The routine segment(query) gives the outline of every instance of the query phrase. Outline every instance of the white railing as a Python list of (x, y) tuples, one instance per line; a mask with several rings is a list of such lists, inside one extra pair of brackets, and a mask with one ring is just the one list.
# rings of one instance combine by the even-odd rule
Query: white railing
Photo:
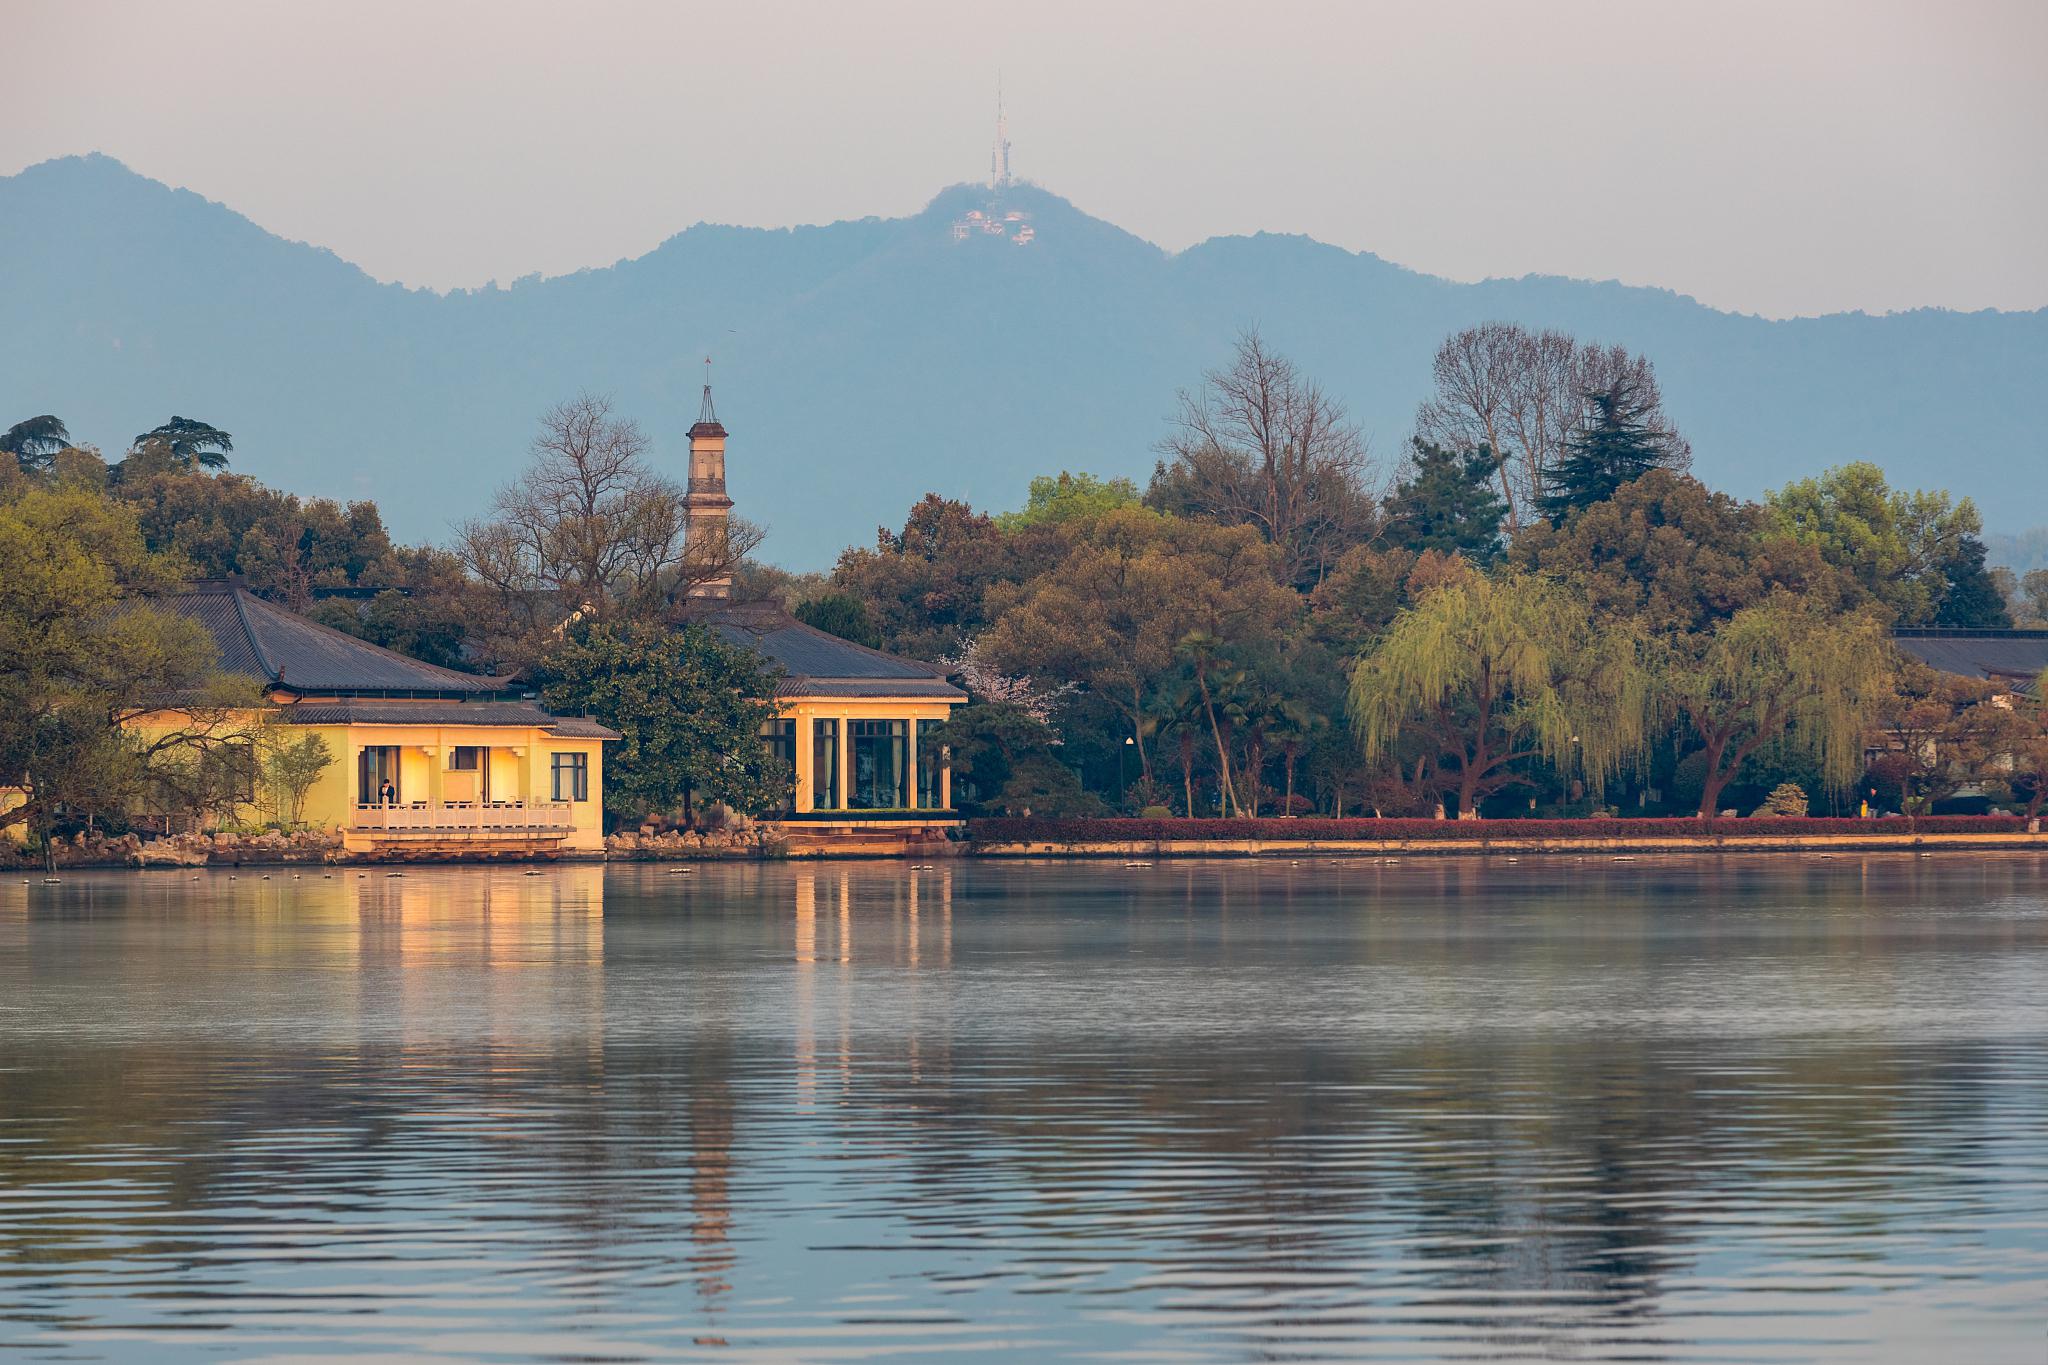
[(553, 832), (570, 830), (573, 823), (569, 802), (512, 801), (458, 802), (437, 803), (360, 803), (355, 807), (353, 829), (427, 833), (457, 833)]

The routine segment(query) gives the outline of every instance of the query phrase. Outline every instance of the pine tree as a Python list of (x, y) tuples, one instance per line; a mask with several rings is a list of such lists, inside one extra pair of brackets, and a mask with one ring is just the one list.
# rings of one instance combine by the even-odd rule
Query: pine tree
[(1430, 550), (1460, 555), (1481, 565), (1490, 563), (1500, 551), (1500, 527), (1507, 507), (1493, 483), (1498, 463), (1484, 445), (1459, 454), (1417, 437), (1413, 442), (1412, 473), (1396, 487), (1385, 503), (1391, 539), (1417, 553)]
[(1549, 477), (1540, 508), (1554, 525), (1560, 525), (1576, 511), (1609, 499), (1618, 489), (1653, 469), (1674, 464), (1669, 437), (1653, 428), (1647, 419), (1649, 406), (1633, 383), (1625, 380), (1607, 389), (1585, 394), (1594, 411), (1593, 421), (1567, 441), (1563, 457)]
[(1980, 629), (2008, 629), (2013, 624), (2002, 593), (1986, 566), (1987, 547), (1973, 535), (1964, 535), (1954, 553), (1942, 567), (1945, 583), (1933, 624), (1941, 626)]

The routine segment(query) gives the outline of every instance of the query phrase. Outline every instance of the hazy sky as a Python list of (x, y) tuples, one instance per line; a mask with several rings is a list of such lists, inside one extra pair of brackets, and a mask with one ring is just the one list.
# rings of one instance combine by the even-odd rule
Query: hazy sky
[(11, 56), (0, 126), (0, 175), (57, 155), (100, 149), (151, 176), (225, 202), (274, 232), (327, 246), (381, 278), (445, 287), (609, 264), (699, 220), (774, 225), (914, 212), (941, 186), (986, 174), (997, 69), (1008, 92), (1016, 171), (1166, 248), (1257, 229), (1300, 232), (1459, 280), (1539, 271), (1672, 287), (1719, 306), (1776, 315), (1917, 306), (2035, 308), (2048, 298), (2048, 0), (1813, 3), (1649, 0), (1441, 4), (954, 1), (936, 4), (430, 3), (210, 3), (0, 0), (0, 49)]

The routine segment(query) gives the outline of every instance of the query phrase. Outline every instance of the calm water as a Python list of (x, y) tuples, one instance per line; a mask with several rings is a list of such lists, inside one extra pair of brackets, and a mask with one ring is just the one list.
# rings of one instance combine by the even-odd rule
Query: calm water
[(500, 870), (67, 876), (60, 886), (0, 884), (0, 1359), (309, 1360), (370, 1354), (467, 1361), (1074, 1359), (1225, 1361), (1320, 1358), (1988, 1362), (2048, 1360), (2048, 858), (1951, 856), (1816, 859), (991, 866)]

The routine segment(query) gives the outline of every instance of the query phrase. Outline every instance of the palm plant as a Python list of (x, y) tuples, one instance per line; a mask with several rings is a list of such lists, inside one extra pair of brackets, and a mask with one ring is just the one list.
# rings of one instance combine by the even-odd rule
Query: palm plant
[(1160, 694), (1153, 704), (1152, 720), (1161, 735), (1169, 735), (1174, 739), (1183, 777), (1185, 812), (1190, 818), (1195, 815), (1194, 782), (1195, 756), (1205, 718), (1205, 710), (1199, 692), (1191, 680)]
[(1180, 642), (1177, 652), (1192, 670), (1201, 704), (1216, 748), (1220, 783), (1226, 814), (1236, 815), (1240, 809), (1232, 778), (1232, 767), (1223, 716), (1219, 714), (1219, 700), (1228, 709), (1231, 691), (1237, 680), (1237, 671), (1229, 666), (1223, 640), (1205, 630), (1197, 630), (1188, 633)]
[(1303, 754), (1330, 725), (1329, 717), (1298, 698), (1284, 698), (1278, 703), (1279, 723), (1269, 734), (1281, 754), (1285, 776), (1285, 791), (1282, 814), (1292, 815), (1297, 766)]

